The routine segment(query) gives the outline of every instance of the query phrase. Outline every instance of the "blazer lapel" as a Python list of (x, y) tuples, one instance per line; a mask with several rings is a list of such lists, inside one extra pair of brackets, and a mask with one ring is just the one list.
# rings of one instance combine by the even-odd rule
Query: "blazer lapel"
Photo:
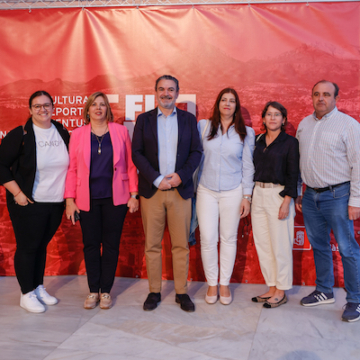
[(108, 123), (108, 126), (111, 140), (113, 151), (113, 163), (114, 165), (118, 163), (119, 162), (121, 153), (120, 140), (122, 140), (121, 134), (118, 134), (116, 128), (113, 123)]
[(88, 168), (89, 172), (90, 171), (91, 155), (91, 125), (89, 124), (87, 125), (85, 125), (83, 137), (82, 141), (83, 143), (83, 149), (84, 159), (85, 163)]
[(177, 109), (177, 113), (178, 129), (178, 142), (177, 153), (179, 153), (181, 140), (182, 137), (185, 129), (185, 123), (183, 118), (184, 114), (183, 112), (179, 111), (179, 109)]
[(149, 120), (150, 126), (153, 132), (155, 138), (155, 142), (156, 150), (158, 147), (158, 135), (157, 122), (157, 118), (158, 108), (155, 108), (149, 115)]

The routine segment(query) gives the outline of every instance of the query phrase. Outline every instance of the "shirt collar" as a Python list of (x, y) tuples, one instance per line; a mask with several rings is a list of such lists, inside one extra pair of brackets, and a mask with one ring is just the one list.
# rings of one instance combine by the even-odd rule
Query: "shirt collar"
[(325, 115), (320, 119), (319, 120), (316, 116), (315, 110), (313, 113), (313, 117), (315, 121), (319, 121), (324, 119), (325, 120), (332, 116), (334, 114), (338, 112), (338, 110), (336, 106), (335, 107), (335, 108), (330, 112)]
[[(285, 131), (281, 131), (277, 137), (272, 143), (272, 144), (275, 143), (282, 141), (284, 141), (286, 138), (286, 133)], [(263, 135), (261, 137), (257, 142), (261, 142), (265, 144), (266, 146), (266, 139), (265, 141), (266, 135), (266, 133), (263, 133)]]
[[(169, 117), (174, 115), (177, 114), (176, 108), (177, 110), (176, 106), (175, 106), (172, 113), (167, 117)], [(161, 116), (165, 116), (161, 111), (159, 107), (158, 108), (157, 117)]]

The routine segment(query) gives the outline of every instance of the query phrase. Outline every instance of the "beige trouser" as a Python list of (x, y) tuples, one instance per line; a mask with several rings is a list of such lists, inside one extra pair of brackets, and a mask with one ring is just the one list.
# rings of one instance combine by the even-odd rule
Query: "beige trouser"
[(176, 189), (165, 191), (158, 190), (152, 197), (148, 199), (141, 197), (141, 207), (142, 219), (145, 235), (145, 251), (147, 271), (150, 292), (157, 293), (161, 291), (162, 275), (162, 242), (166, 220), (167, 220), (172, 246), (172, 253), (173, 269), (175, 290), (177, 294), (183, 294), (187, 293), (187, 281), (189, 262), (189, 251), (188, 242), (190, 230), (191, 210), (191, 199), (186, 200), (181, 197)]
[(278, 220), (279, 209), (284, 199), (278, 194), (284, 189), (284, 185), (272, 188), (263, 188), (255, 186), (251, 211), (252, 227), (254, 239), (262, 273), (268, 286), (275, 286), (280, 290), (286, 290), (291, 289), (293, 278), (293, 257), (292, 252), (294, 237), (294, 223), (295, 209), (294, 202), (292, 199), (289, 208), (289, 215), (283, 220)]

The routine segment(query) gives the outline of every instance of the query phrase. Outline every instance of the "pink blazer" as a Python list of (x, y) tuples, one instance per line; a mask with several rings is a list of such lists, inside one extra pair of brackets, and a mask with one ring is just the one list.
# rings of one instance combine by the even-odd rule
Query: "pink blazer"
[[(89, 184), (91, 153), (91, 125), (86, 125), (73, 131), (70, 140), (69, 150), (70, 162), (67, 174), (65, 188), (65, 198), (74, 198), (76, 203), (80, 210), (86, 211), (90, 211), (90, 188)], [(132, 161), (131, 150), (131, 142), (128, 131), (125, 126), (114, 123), (108, 123), (108, 127), (113, 148), (113, 179), (112, 183), (113, 201), (114, 205), (126, 204), (130, 197), (130, 192), (138, 192), (138, 179), (137, 170)]]

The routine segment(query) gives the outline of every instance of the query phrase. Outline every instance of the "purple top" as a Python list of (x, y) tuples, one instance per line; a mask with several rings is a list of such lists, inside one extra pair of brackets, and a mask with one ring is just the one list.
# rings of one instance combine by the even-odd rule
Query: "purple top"
[[(95, 134), (91, 133), (91, 154), (90, 177), (90, 195), (91, 199), (100, 199), (112, 197), (112, 189), (113, 167), (113, 149), (109, 132), (108, 132), (103, 136), (102, 142), (100, 137), (97, 138)], [(98, 139), (99, 139), (101, 143), (100, 147)]]

